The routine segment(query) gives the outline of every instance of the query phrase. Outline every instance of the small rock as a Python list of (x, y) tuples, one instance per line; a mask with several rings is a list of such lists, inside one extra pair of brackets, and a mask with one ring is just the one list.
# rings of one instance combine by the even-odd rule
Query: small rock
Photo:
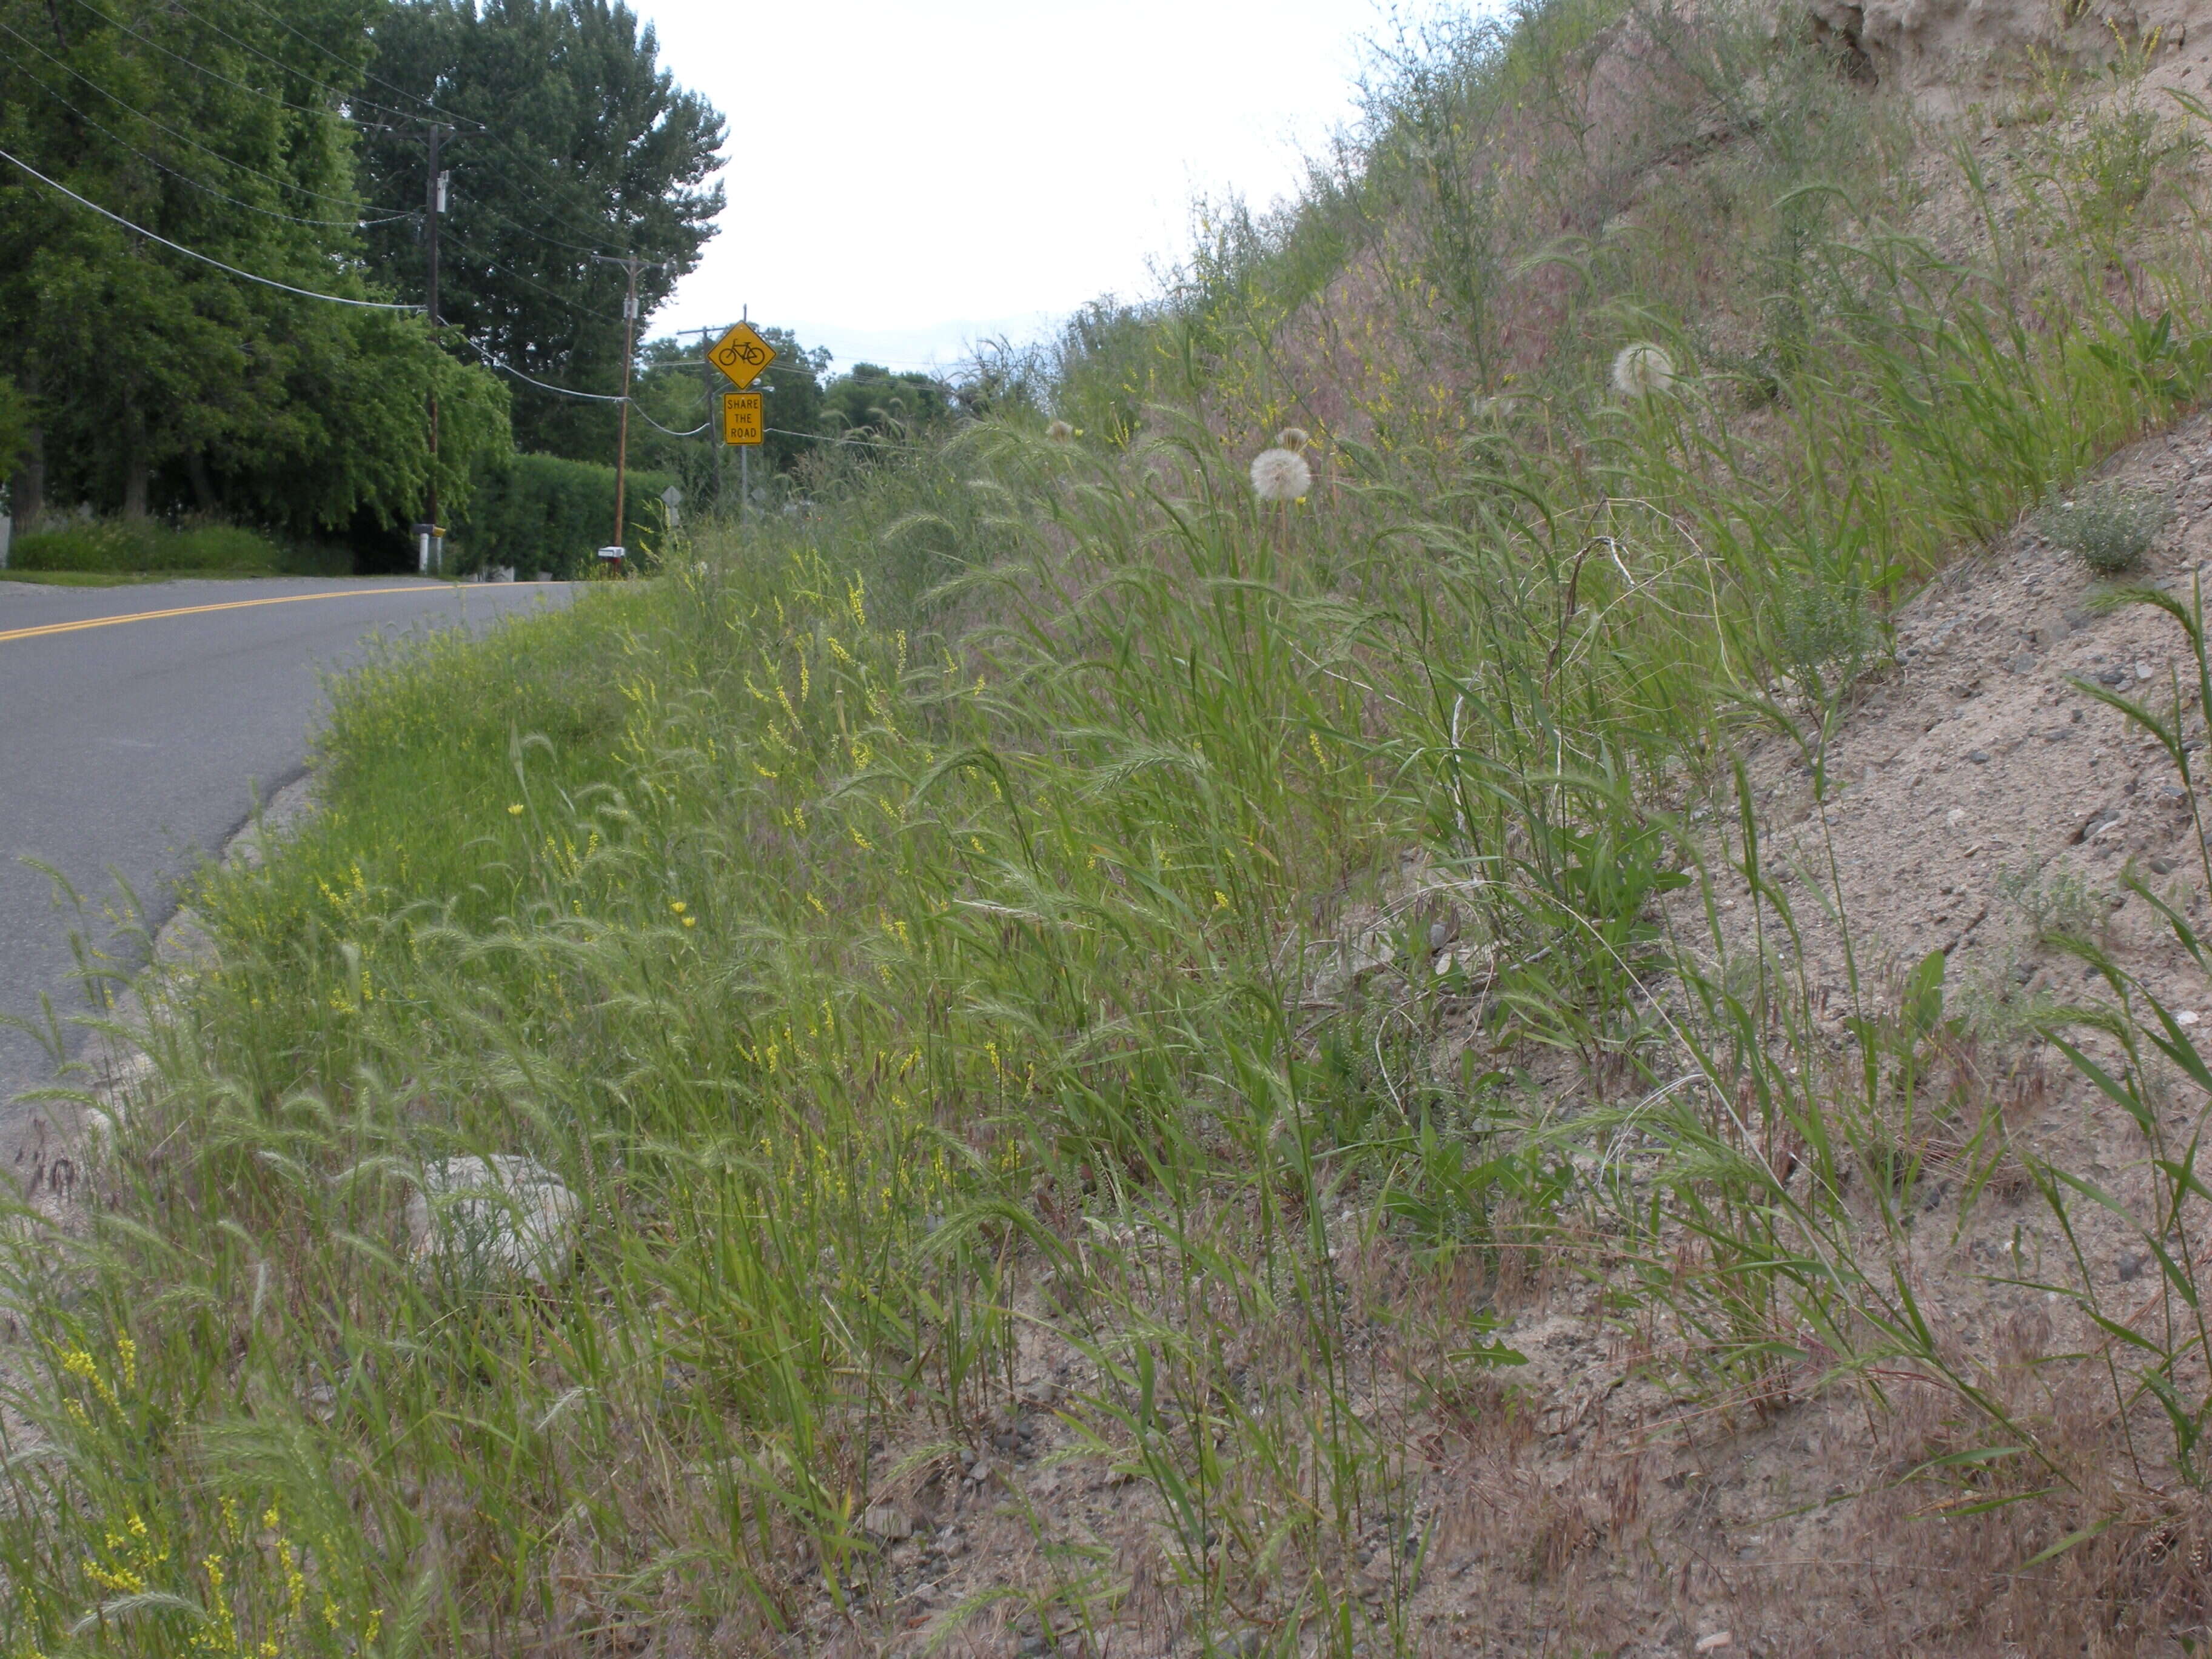
[(2201, 1017), (2196, 1011), (2182, 1010), (2176, 1012), (2174, 1016), (2177, 1024), (2185, 1027), (2198, 1024)]
[(987, 1483), (991, 1477), (992, 1467), (988, 1459), (979, 1457), (968, 1470), (965, 1477), (967, 1480), (978, 1486)]
[(1970, 762), (1976, 764), (1987, 764), (1991, 757), (1988, 750), (1978, 750), (1970, 752), (1967, 757)]
[(897, 1504), (880, 1504), (868, 1507), (862, 1517), (862, 1529), (878, 1537), (894, 1541), (905, 1540), (912, 1535), (915, 1530), (913, 1520)]
[(538, 1285), (563, 1277), (572, 1265), (580, 1206), (575, 1197), (550, 1171), (527, 1157), (496, 1153), (489, 1158), (461, 1157), (428, 1164), (407, 1202), (405, 1215), (413, 1258), (425, 1268), (442, 1267), (470, 1279), (515, 1275)]
[(2121, 1282), (2130, 1282), (2140, 1277), (2146, 1260), (2142, 1256), (2131, 1255), (2121, 1257), (2118, 1264), (2117, 1273)]
[(2122, 820), (2123, 815), (2118, 809), (2109, 806), (2101, 806), (2087, 817), (2070, 838), (2071, 843), (2079, 844), (2094, 837), (2112, 824)]
[(2115, 666), (2101, 672), (2095, 678), (2108, 687), (2119, 688), (2129, 683), (2130, 672), (2124, 666)]
[(2152, 678), (2154, 671), (2149, 665), (2140, 663), (2135, 665), (2134, 677), (2138, 683), (2148, 682)]

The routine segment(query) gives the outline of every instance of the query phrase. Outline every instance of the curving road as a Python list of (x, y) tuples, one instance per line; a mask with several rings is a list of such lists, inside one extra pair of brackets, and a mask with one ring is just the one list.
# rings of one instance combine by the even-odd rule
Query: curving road
[[(105, 588), (67, 588), (0, 580), (0, 1012), (37, 1019), (43, 991), (62, 1017), (83, 1011), (68, 939), (74, 920), (56, 908), (52, 880), (22, 860), (35, 858), (63, 872), (97, 918), (125, 880), (158, 926), (174, 908), (170, 884), (248, 822), (254, 805), (303, 772), (310, 728), (321, 703), (321, 676), (356, 659), (367, 636), (459, 625), (478, 629), (506, 613), (568, 600), (565, 585), (467, 586), (373, 579), (191, 580)], [(0, 1120), (10, 1097), (54, 1080), (46, 1051), (27, 1034), (0, 1028)]]

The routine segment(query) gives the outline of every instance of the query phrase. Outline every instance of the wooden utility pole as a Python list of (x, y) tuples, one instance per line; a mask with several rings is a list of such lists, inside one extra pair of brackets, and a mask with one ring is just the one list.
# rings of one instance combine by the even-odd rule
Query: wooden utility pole
[(626, 263), (628, 286), (624, 308), (625, 344), (622, 382), (622, 401), (618, 412), (618, 437), (617, 496), (613, 544), (624, 545), (627, 432), (637, 309), (636, 283), (639, 262), (633, 254)]
[(602, 255), (592, 256), (599, 262), (623, 265), (628, 276), (624, 310), (625, 341), (618, 422), (617, 496), (613, 545), (623, 546), (626, 490), (626, 465), (628, 417), (638, 313), (637, 280), (640, 270), (655, 263), (643, 261), (633, 253), (618, 258)]
[(714, 456), (715, 507), (720, 511), (724, 497), (723, 466), (723, 447), (720, 430), (720, 412), (717, 407), (718, 375), (708, 354), (710, 341), (719, 331), (703, 328), (699, 330), (709, 442)]
[[(447, 176), (439, 167), (441, 137), (448, 129), (434, 123), (428, 127), (425, 225), (426, 259), (426, 317), (434, 333), (441, 325), (439, 294), (439, 222), (446, 209)], [(425, 521), (428, 526), (417, 559), (421, 573), (428, 574), (434, 547), (442, 564), (442, 538), (438, 530), (437, 470), (439, 450), (439, 407), (434, 387), (427, 394), (429, 463)]]

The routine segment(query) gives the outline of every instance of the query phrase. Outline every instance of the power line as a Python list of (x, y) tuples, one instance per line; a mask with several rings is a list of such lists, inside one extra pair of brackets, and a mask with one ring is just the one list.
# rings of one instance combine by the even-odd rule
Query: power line
[(327, 228), (365, 228), (415, 216), (403, 212), (376, 219), (325, 220), (307, 218), (284, 213), (232, 197), (134, 145), (70, 102), (11, 55), (0, 51), (0, 61), (10, 64), (57, 102), (123, 149), (187, 185), (229, 204), (258, 214), (303, 226)]
[[(187, 56), (179, 53), (102, 12), (88, 0), (78, 0), (85, 8), (111, 24), (204, 76), (268, 100), (289, 110), (308, 114), (326, 114), (336, 119), (345, 121), (362, 131), (374, 131), (373, 127), (338, 111), (322, 111), (298, 105), (210, 69)], [(511, 146), (491, 127), (486, 124), (439, 110), (435, 105), (416, 94), (402, 93), (412, 97), (434, 113), (444, 115), (448, 121), (457, 124), (464, 123), (475, 130), (466, 135), (456, 131), (456, 141), (465, 137), (488, 138), (515, 161), (526, 167), (533, 165), (529, 159)], [(520, 223), (484, 205), (481, 210), (520, 233), (568, 251), (588, 255), (596, 253), (599, 250), (565, 241)], [(196, 17), (198, 21), (241, 46), (290, 73), (305, 73), (283, 60), (264, 52), (215, 26)], [(414, 118), (388, 106), (362, 101), (365, 106), (404, 119)], [(310, 40), (309, 44), (316, 46), (334, 61), (350, 69), (345, 60)], [(392, 85), (362, 70), (356, 71), (387, 88)], [(510, 174), (507, 181), (512, 185), (516, 180)], [(286, 27), (295, 34), (300, 32), (286, 24)]]
[(206, 77), (294, 112), (316, 117), (325, 117), (358, 126), (352, 118), (339, 112), (294, 104), (277, 95), (216, 71), (101, 11), (88, 0), (76, 0), (78, 4), (108, 24)]
[[(495, 357), (474, 343), (463, 339), (463, 343), (486, 365), (544, 392), (574, 398), (615, 404), (629, 403), (641, 419), (665, 435), (679, 439), (696, 436), (708, 430), (713, 423), (711, 420), (687, 431), (678, 431), (663, 426), (645, 410), (636, 398), (583, 392), (538, 380)], [(766, 428), (782, 435), (832, 443), (861, 444), (877, 447), (905, 448), (914, 447), (873, 443), (868, 441)]]
[[(476, 131), (469, 133), (456, 133), (456, 139), (483, 138), (525, 171), (520, 182), (526, 194), (540, 190), (544, 182), (537, 176), (546, 157), (528, 155), (506, 139), (496, 128), (469, 118), (448, 117), (451, 120), (465, 121)], [(574, 252), (595, 257), (600, 250), (567, 242), (495, 213), (491, 215), (523, 234)], [(611, 227), (595, 219), (579, 233), (596, 237), (603, 229), (623, 230), (619, 223)], [(565, 222), (565, 227), (573, 229), (586, 224), (582, 219), (566, 219), (565, 214), (555, 222)], [(518, 183), (514, 173), (506, 175), (511, 187)], [(495, 155), (485, 159), (496, 162), (498, 156)]]
[(639, 416), (657, 430), (672, 438), (681, 439), (698, 435), (707, 431), (713, 423), (711, 420), (687, 431), (676, 431), (663, 426), (651, 416), (635, 398), (630, 401)]
[(612, 325), (619, 324), (624, 319), (589, 309), (560, 291), (488, 256), (465, 237), (449, 229), (447, 234), (479, 265), (533, 288), (588, 320)]
[(578, 399), (619, 404), (630, 401), (622, 397), (578, 391), (538, 380), (495, 357), (463, 336), (460, 342), (487, 366), (513, 377), (544, 392)]
[[(262, 49), (249, 41), (226, 30), (174, 0), (167, 0), (168, 8), (282, 70), (313, 80), (307, 71)], [(398, 109), (349, 94), (344, 95), (347, 105), (406, 120), (420, 118)], [(327, 54), (349, 73), (367, 76), (366, 68), (354, 65), (337, 53)]]
[(308, 197), (358, 209), (357, 200), (328, 195), (297, 183), (283, 180), (231, 158), (147, 114), (69, 64), (45, 52), (38, 44), (0, 18), (0, 30), (12, 35), (34, 52), (129, 112), (169, 136), (234, 168), (283, 189), (295, 190)]
[[(77, 0), (87, 9), (117, 28), (212, 80), (243, 91), (292, 112), (325, 117), (345, 122), (361, 131), (374, 131), (372, 127), (340, 111), (319, 109), (311, 106), (295, 104), (287, 100), (247, 83), (227, 76), (198, 63), (188, 56), (177, 52), (115, 18), (110, 16), (91, 3), (91, 0)], [(251, 0), (246, 0), (255, 9), (270, 17), (290, 33), (297, 36), (336, 63), (353, 72), (422, 104), (424, 108), (457, 125), (465, 124), (474, 131), (465, 135), (457, 131), (455, 135), (456, 140), (465, 136), (487, 138), (514, 160), (526, 167), (533, 166), (532, 161), (504, 140), (494, 128), (483, 122), (443, 111), (429, 100), (374, 76), (364, 69), (357, 69), (343, 58), (303, 33), (285, 20)], [(566, 241), (531, 227), (524, 225), (487, 206), (480, 204), (480, 210), (519, 233), (567, 251), (588, 255), (596, 254), (599, 250)], [(240, 46), (288, 72), (304, 75), (305, 71), (255, 47), (179, 6), (178, 9)], [(58, 64), (65, 70), (119, 104), (124, 101), (66, 64)], [(364, 106), (404, 119), (413, 118), (395, 109), (362, 100)], [(134, 109), (132, 112), (152, 123), (152, 118)], [(516, 181), (510, 173), (507, 180), (512, 186)], [(26, 40), (25, 43), (37, 51), (36, 46)], [(42, 52), (40, 56), (48, 56), (49, 61), (58, 62)], [(124, 107), (130, 109), (131, 106), (124, 103)], [(0, 27), (6, 27), (5, 23), (0, 23)], [(18, 33), (17, 39), (26, 39)], [(9, 33), (17, 33), (11, 28)]]
[(75, 192), (5, 150), (0, 149), (0, 160), (7, 161), (46, 185), (127, 229), (180, 253), (246, 280), (303, 297), (357, 307), (400, 312), (420, 312), (421, 306), (354, 299), (302, 289), (237, 268), (149, 231)]
[[(362, 68), (358, 70), (364, 79), (422, 106), (426, 111), (456, 127), (456, 141), (465, 137), (486, 138), (527, 168), (534, 163), (508, 143), (489, 123), (443, 108), (429, 99)], [(297, 28), (288, 20), (258, 0), (243, 0), (243, 3), (333, 62), (351, 70), (356, 66), (320, 42)], [(480, 205), (480, 209), (517, 231), (565, 250), (589, 255), (596, 254), (599, 249), (562, 241)], [(369, 105), (398, 116), (400, 112), (387, 106)], [(470, 130), (465, 134), (459, 130), (465, 127)]]
[[(465, 337), (462, 343), (486, 365), (544, 392), (574, 398), (615, 404), (629, 403), (647, 422), (672, 438), (689, 438), (708, 431), (713, 423), (711, 420), (682, 433), (665, 427), (647, 413), (635, 398), (582, 392), (539, 380), (496, 358)], [(802, 432), (789, 429), (764, 428), (766, 433), (820, 443), (905, 451), (919, 450), (921, 446)]]
[[(526, 195), (543, 190), (544, 181), (538, 176), (546, 158), (526, 155), (490, 126), (472, 120), (468, 123), (477, 131), (455, 135), (456, 141), (481, 138), (489, 141), (495, 149), (481, 157), (481, 163), (498, 168), (509, 187), (520, 187)], [(484, 204), (477, 204), (479, 210), (520, 233), (551, 246), (588, 257), (598, 257), (601, 248), (570, 242), (522, 223)], [(602, 231), (621, 232), (623, 227), (594, 220), (577, 234), (596, 236)], [(572, 230), (586, 225), (583, 218), (568, 218), (564, 210), (553, 222)], [(506, 168), (509, 161), (522, 170), (521, 177)]]
[[(440, 109), (434, 102), (382, 78), (363, 68), (359, 70), (365, 79), (422, 105), (428, 112), (455, 125), (463, 122), (481, 131), (489, 131), (485, 124)], [(355, 68), (345, 58), (296, 27), (279, 14), (255, 0), (243, 2), (333, 61), (349, 69)]]
[[(474, 202), (471, 205), (480, 213), (507, 226), (519, 233), (556, 247), (591, 258), (599, 258), (599, 248), (584, 246), (549, 235), (544, 232), (525, 225), (482, 202)], [(511, 173), (504, 179), (511, 187), (518, 182)], [(526, 188), (537, 188), (533, 181), (525, 181)], [(456, 134), (456, 141), (464, 137), (489, 136)], [(526, 160), (516, 153), (516, 159), (530, 166)]]
[(763, 428), (764, 431), (781, 435), (816, 442), (899, 450), (917, 450), (921, 446), (800, 432), (787, 429)]
[[(394, 83), (364, 68), (358, 71), (364, 79), (415, 103), (448, 123), (471, 130), (466, 136), (457, 131), (456, 137), (483, 137), (526, 167), (534, 165), (486, 122), (446, 110), (422, 94)], [(242, 3), (274, 22), (322, 55), (351, 70), (356, 66), (258, 0), (242, 0)], [(518, 231), (568, 251), (591, 255), (600, 250), (562, 241), (485, 208), (485, 211)]]

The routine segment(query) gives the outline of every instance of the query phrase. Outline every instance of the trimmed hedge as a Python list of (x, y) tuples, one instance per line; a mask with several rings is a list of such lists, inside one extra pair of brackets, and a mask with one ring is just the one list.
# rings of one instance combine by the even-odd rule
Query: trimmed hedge
[[(588, 574), (598, 548), (607, 544), (614, 510), (616, 477), (614, 467), (527, 453), (481, 471), (475, 478), (470, 507), (455, 520), (448, 545), (448, 574), (462, 574), (492, 567), (511, 567), (525, 580), (538, 570), (570, 579)], [(630, 469), (626, 484), (624, 545), (648, 557), (659, 547), (664, 518), (660, 493), (677, 480), (672, 473)]]

